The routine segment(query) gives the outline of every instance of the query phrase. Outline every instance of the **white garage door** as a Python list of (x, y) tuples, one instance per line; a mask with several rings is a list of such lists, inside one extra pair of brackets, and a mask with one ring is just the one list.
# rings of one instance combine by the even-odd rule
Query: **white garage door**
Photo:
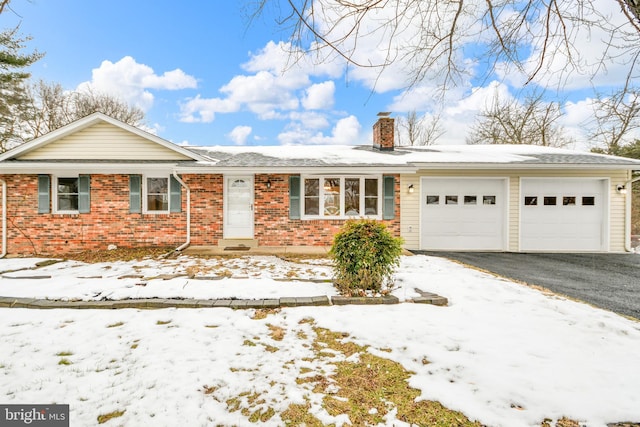
[(424, 177), (421, 184), (421, 248), (437, 250), (505, 250), (506, 238), (506, 195), (507, 180), (502, 178), (430, 178)]
[(607, 190), (607, 180), (597, 179), (544, 179), (522, 178), (521, 183), (521, 230), (520, 251), (606, 251), (607, 220), (606, 209), (608, 197)]

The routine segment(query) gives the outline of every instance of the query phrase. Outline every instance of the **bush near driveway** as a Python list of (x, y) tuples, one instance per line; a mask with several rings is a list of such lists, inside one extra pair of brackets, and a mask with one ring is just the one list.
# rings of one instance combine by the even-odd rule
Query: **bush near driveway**
[(384, 223), (373, 220), (350, 220), (345, 223), (340, 232), (335, 235), (333, 245), (329, 253), (334, 258), (334, 283), (340, 293), (345, 296), (364, 295), (369, 291), (378, 294), (384, 294), (389, 292), (392, 286), (392, 279), (395, 268), (399, 266), (403, 239), (394, 237), (388, 230)]

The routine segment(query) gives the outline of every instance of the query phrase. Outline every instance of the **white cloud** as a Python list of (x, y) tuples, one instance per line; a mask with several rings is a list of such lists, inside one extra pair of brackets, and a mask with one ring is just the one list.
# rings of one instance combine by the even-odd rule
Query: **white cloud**
[(326, 81), (326, 82), (315, 84), (306, 89), (306, 95), (302, 100), (302, 104), (306, 110), (310, 110), (327, 109), (332, 107), (334, 102), (335, 84), (333, 81)]
[(253, 129), (249, 126), (236, 126), (230, 133), (225, 135), (230, 139), (237, 145), (245, 145), (247, 140)]
[(144, 64), (139, 64), (131, 56), (126, 56), (114, 63), (107, 60), (103, 61), (99, 67), (92, 70), (92, 80), (79, 85), (77, 90), (90, 90), (115, 96), (146, 111), (153, 105), (154, 95), (146, 89), (163, 90), (177, 90), (197, 87), (197, 80), (178, 69), (166, 72), (161, 75), (157, 75), (152, 68)]
[(338, 120), (330, 135), (326, 135), (321, 132), (312, 134), (311, 131), (300, 126), (295, 126), (279, 135), (278, 139), (282, 145), (355, 145), (361, 143), (360, 136), (361, 125), (355, 116), (348, 116), (348, 117)]

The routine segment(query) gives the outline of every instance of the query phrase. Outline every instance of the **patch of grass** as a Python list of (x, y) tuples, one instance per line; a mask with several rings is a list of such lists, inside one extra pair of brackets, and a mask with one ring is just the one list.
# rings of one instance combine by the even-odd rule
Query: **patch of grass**
[(71, 365), (73, 364), (72, 361), (66, 358), (61, 358), (58, 363), (58, 365)]
[(117, 410), (110, 413), (99, 415), (97, 418), (98, 423), (101, 424), (105, 423), (111, 419), (121, 417), (126, 411), (127, 410), (123, 410), (121, 411)]
[(277, 341), (282, 341), (284, 337), (285, 334), (285, 330), (281, 327), (270, 324), (267, 324), (268, 327), (270, 331), (270, 334), (271, 338)]
[(125, 324), (123, 323), (125, 322), (117, 322), (109, 325), (107, 325), (107, 328), (112, 328), (119, 327)]
[(148, 258), (155, 258), (173, 251), (174, 248), (168, 247), (144, 247), (142, 248), (119, 248), (115, 250), (108, 251), (110, 250), (87, 251), (67, 254), (67, 258), (87, 263), (92, 263), (141, 260)]
[(282, 310), (279, 308), (276, 308), (272, 309), (256, 309), (252, 318), (252, 319), (257, 320), (259, 320), (264, 319), (270, 315), (274, 315), (280, 312)]
[(209, 325), (205, 325), (205, 328), (217, 328), (220, 326), (218, 325), (211, 324)]
[(304, 425), (308, 427), (322, 427), (324, 424), (313, 415), (309, 413), (310, 407), (308, 403), (304, 405), (296, 404), (291, 404), (285, 411), (280, 414), (281, 418), (285, 424), (289, 425), (298, 426)]
[(72, 356), (73, 354), (72, 352), (68, 351), (62, 351), (57, 353), (56, 352), (56, 356), (63, 357), (68, 356)]
[(246, 339), (245, 341), (244, 339), (243, 346), (250, 346), (255, 347), (257, 344), (250, 340)]
[(265, 348), (266, 351), (273, 353), (279, 351), (279, 348), (269, 345), (263, 344)]
[(313, 379), (319, 392), (326, 392), (329, 384), (334, 392), (323, 397), (323, 406), (328, 413), (335, 416), (346, 413), (353, 425), (374, 425), (385, 422), (385, 417), (393, 408), (397, 411), (396, 418), (411, 425), (430, 426), (480, 426), (479, 422), (471, 422), (464, 414), (446, 408), (438, 402), (422, 400), (416, 401), (422, 393), (417, 389), (410, 387), (407, 381), (412, 373), (404, 369), (402, 365), (393, 361), (367, 353), (366, 348), (345, 340), (347, 335), (321, 328), (314, 328), (317, 336), (314, 348), (318, 351), (328, 348), (342, 353), (348, 357), (358, 352), (359, 357), (356, 362), (352, 359), (335, 362), (336, 371), (329, 379), (322, 375), (316, 375)]
[(156, 323), (156, 325), (166, 325), (171, 323), (173, 321), (171, 320), (164, 321), (158, 320)]

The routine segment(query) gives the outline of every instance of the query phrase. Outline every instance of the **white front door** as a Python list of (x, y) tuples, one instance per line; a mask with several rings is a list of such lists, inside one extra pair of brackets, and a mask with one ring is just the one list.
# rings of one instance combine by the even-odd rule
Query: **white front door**
[(421, 249), (438, 250), (506, 250), (506, 220), (507, 201), (506, 196), (507, 178), (441, 178), (423, 177), (421, 183)]
[(225, 195), (224, 214), (224, 238), (231, 239), (253, 238), (254, 226), (253, 203), (254, 205), (254, 187), (253, 176), (225, 176), (225, 186), (224, 191)]

